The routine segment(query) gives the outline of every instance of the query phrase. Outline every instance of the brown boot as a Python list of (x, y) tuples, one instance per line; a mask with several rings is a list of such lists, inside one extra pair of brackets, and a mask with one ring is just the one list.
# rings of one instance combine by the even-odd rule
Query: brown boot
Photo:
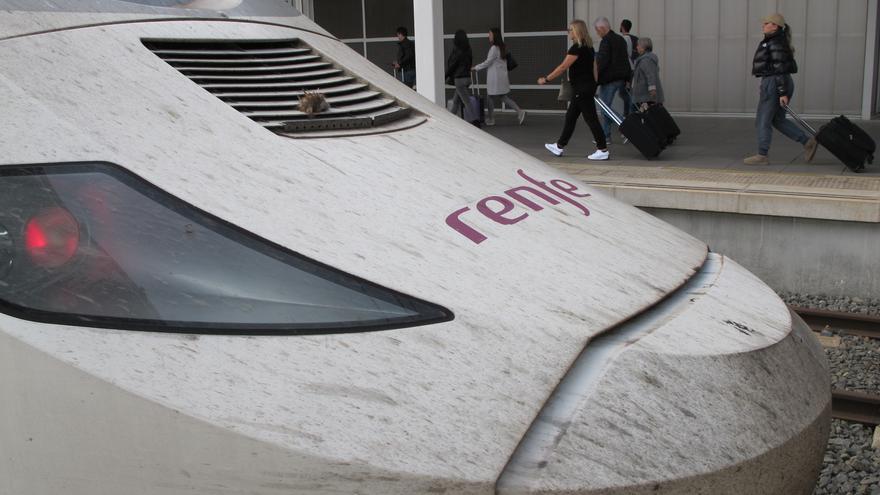
[(769, 165), (769, 161), (766, 155), (757, 154), (752, 156), (748, 157), (743, 160), (743, 163), (747, 165)]
[(811, 137), (808, 141), (804, 146), (804, 158), (806, 162), (811, 162), (815, 155), (817, 148), (817, 142), (815, 137)]

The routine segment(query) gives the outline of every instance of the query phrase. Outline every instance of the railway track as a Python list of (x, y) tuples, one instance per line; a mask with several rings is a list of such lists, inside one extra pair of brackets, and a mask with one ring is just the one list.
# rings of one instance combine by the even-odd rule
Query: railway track
[(797, 313), (814, 331), (821, 331), (827, 329), (831, 329), (847, 334), (880, 339), (880, 317), (859, 314), (839, 312), (792, 306), (791, 309)]
[(843, 390), (834, 390), (832, 393), (832, 417), (839, 419), (857, 422), (873, 426), (880, 425), (880, 396), (866, 393)]
[[(796, 312), (814, 331), (833, 330), (840, 333), (871, 338), (880, 339), (880, 318), (874, 316), (814, 309), (792, 306), (792, 310)], [(857, 422), (869, 425), (880, 425), (880, 395), (844, 390), (832, 390), (832, 416), (838, 419)]]

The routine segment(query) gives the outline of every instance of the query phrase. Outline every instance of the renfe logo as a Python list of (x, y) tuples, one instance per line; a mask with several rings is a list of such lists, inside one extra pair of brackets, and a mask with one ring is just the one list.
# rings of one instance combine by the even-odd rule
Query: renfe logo
[[(528, 217), (528, 212), (513, 217), (507, 216), (515, 207), (515, 203), (507, 198), (511, 198), (521, 205), (533, 211), (540, 211), (544, 208), (532, 199), (536, 198), (551, 205), (560, 205), (558, 198), (576, 207), (586, 216), (590, 216), (590, 210), (574, 199), (592, 196), (588, 193), (580, 194), (576, 192), (578, 188), (569, 182), (559, 179), (550, 180), (550, 185), (527, 176), (521, 168), (516, 173), (537, 188), (525, 185), (512, 188), (504, 191), (505, 196), (494, 195), (486, 197), (476, 203), (477, 211), (494, 222), (505, 225), (510, 225), (521, 221)], [(450, 214), (446, 219), (446, 224), (473, 242), (479, 244), (488, 238), (473, 227), (465, 223), (461, 217), (466, 212), (471, 211), (471, 207), (463, 207)], [(524, 196), (527, 192), (532, 198)]]

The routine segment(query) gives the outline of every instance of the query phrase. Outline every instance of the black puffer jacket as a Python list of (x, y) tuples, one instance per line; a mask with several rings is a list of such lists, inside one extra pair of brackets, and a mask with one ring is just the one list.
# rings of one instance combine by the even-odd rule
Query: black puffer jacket
[(779, 29), (775, 32), (766, 36), (759, 45), (754, 56), (752, 74), (756, 77), (776, 76), (776, 85), (778, 96), (791, 96), (791, 89), (788, 83), (790, 79), (782, 76), (797, 73), (797, 65), (791, 48), (787, 41), (783, 29)]
[(620, 35), (611, 30), (601, 40), (596, 58), (598, 77), (598, 84), (604, 84), (619, 80), (628, 81), (632, 76), (632, 68), (630, 64), (630, 54), (627, 50), (626, 40)]
[(455, 78), (463, 78), (470, 77), (470, 69), (473, 64), (472, 50), (463, 51), (456, 47), (455, 46), (447, 61), (445, 76), (446, 79)]

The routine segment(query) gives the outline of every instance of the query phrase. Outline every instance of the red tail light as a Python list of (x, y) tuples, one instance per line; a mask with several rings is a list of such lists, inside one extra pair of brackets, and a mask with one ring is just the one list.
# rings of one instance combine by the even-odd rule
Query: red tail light
[(27, 222), (24, 235), (26, 252), (34, 264), (44, 268), (55, 268), (63, 265), (69, 261), (75, 254), (79, 245), (79, 228), (76, 220), (66, 209), (59, 207), (51, 207), (42, 211)]

